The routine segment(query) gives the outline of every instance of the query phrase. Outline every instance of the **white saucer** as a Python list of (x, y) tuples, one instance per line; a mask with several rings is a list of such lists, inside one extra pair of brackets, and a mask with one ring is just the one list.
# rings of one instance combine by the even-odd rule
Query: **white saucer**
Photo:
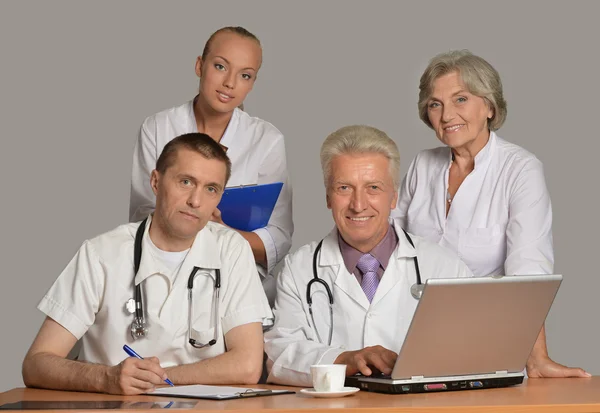
[(308, 395), (312, 397), (323, 398), (328, 398), (343, 397), (357, 392), (361, 389), (354, 387), (343, 387), (341, 390), (337, 391), (320, 392), (312, 388), (301, 389), (300, 392), (304, 394)]

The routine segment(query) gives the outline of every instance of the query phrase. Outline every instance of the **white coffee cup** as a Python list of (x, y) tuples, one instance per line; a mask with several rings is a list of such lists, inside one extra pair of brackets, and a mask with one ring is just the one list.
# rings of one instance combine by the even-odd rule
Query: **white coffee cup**
[(333, 392), (342, 390), (344, 386), (346, 371), (346, 364), (332, 364), (328, 365), (311, 365), (311, 372), (314, 389), (319, 392)]

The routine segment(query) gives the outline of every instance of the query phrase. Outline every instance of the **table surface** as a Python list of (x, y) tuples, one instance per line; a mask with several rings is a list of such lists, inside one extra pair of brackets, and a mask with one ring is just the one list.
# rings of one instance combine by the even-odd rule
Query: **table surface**
[(0, 394), (0, 405), (22, 401), (122, 401), (120, 409), (136, 411), (165, 406), (152, 404), (156, 402), (179, 402), (179, 407), (186, 410), (198, 410), (206, 412), (226, 411), (231, 412), (302, 412), (310, 409), (311, 413), (344, 411), (379, 412), (421, 412), (425, 411), (456, 412), (518, 412), (522, 413), (537, 412), (600, 412), (600, 375), (590, 378), (568, 379), (527, 379), (522, 385), (499, 389), (472, 390), (421, 394), (388, 395), (362, 391), (350, 396), (328, 399), (309, 397), (299, 392), (300, 388), (265, 385), (250, 386), (254, 388), (289, 389), (294, 390), (297, 394), (291, 394), (224, 401), (201, 400), (152, 396), (119, 396), (89, 393), (55, 391), (38, 389), (18, 388)]

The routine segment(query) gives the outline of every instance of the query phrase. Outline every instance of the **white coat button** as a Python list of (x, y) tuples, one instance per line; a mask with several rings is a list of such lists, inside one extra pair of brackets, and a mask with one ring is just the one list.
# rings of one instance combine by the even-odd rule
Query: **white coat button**
[(372, 313), (368, 313), (367, 318), (370, 319), (372, 318)]

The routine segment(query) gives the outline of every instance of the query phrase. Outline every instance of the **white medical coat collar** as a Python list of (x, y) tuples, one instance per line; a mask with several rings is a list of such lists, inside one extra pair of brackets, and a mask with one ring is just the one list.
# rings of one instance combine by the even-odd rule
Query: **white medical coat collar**
[[(416, 249), (411, 246), (403, 232), (398, 219), (395, 219), (390, 222), (393, 226), (399, 239), (398, 244), (391, 257), (371, 304), (367, 299), (355, 276), (348, 273), (343, 260), (338, 241), (338, 232), (336, 227), (324, 238), (317, 270), (320, 273), (319, 267), (332, 267), (337, 266), (337, 269), (332, 269), (333, 275), (332, 280), (338, 287), (365, 309), (376, 304), (391, 290), (393, 286), (402, 280), (403, 276), (398, 269), (399, 261), (406, 258), (411, 259), (417, 255)], [(411, 237), (417, 246), (418, 242), (415, 237)], [(410, 267), (412, 272), (412, 261)]]
[[(232, 116), (219, 142), (222, 145), (230, 148), (233, 143), (234, 139), (238, 126), (240, 118), (240, 114), (241, 110), (236, 107), (233, 112)], [(193, 99), (188, 102), (188, 116), (189, 122), (188, 129), (192, 131), (197, 132), (197, 125), (194, 110), (194, 103), (198, 96), (197, 94)]]
[[(179, 270), (184, 274), (190, 274), (194, 266), (204, 269), (221, 269), (220, 253), (217, 247), (217, 239), (210, 229), (210, 225), (219, 225), (209, 222), (197, 235), (190, 249)], [(149, 229), (153, 215), (149, 215), (142, 241), (142, 255), (139, 270), (135, 278), (136, 286), (150, 276), (159, 273), (164, 274), (165, 266), (157, 262), (145, 245), (150, 241), (149, 236)], [(132, 236), (134, 239), (138, 226), (133, 227)]]
[[(474, 159), (474, 170), (486, 169), (489, 164), (493, 154), (496, 147), (497, 136), (494, 131), (490, 131), (490, 135), (488, 141), (484, 147), (478, 152)], [(452, 151), (448, 146), (448, 153), (449, 161), (452, 162)]]

